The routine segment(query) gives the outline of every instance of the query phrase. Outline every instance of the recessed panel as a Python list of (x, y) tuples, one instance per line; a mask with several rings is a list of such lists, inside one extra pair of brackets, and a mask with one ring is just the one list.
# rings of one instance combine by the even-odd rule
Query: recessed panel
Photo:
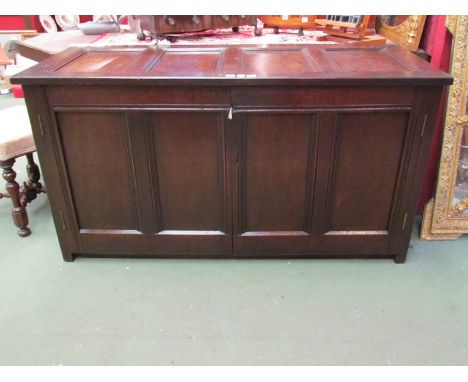
[(241, 73), (247, 74), (254, 74), (258, 77), (285, 77), (293, 75), (295, 77), (309, 74), (316, 70), (311, 56), (306, 48), (262, 49), (246, 48), (242, 50), (242, 62)]
[(224, 170), (225, 164), (224, 151), (224, 132), (223, 121), (219, 113), (208, 113), (181, 112), (177, 113), (153, 113), (153, 128), (154, 148), (157, 172), (156, 186), (159, 194), (160, 224), (161, 230), (167, 232), (180, 230), (189, 231), (225, 231), (226, 227), (225, 222), (226, 211), (225, 200), (225, 185)]
[(388, 55), (382, 48), (376, 48), (372, 49), (366, 48), (353, 48), (345, 49), (327, 48), (329, 49), (324, 49), (325, 53), (332, 65), (333, 69), (339, 72), (400, 72), (407, 69), (392, 56)]
[(201, 76), (212, 76), (217, 74), (222, 68), (224, 53), (224, 49), (210, 48), (205, 49), (201, 48), (194, 49), (186, 48), (180, 49), (174, 48), (162, 52), (160, 57), (148, 68), (147, 72), (154, 75), (175, 77), (186, 76), (194, 77)]
[(124, 113), (72, 112), (57, 113), (58, 128), (61, 136), (61, 142), (71, 185), (74, 202), (80, 229), (115, 230), (138, 230), (137, 206), (134, 196), (134, 182), (128, 150), (128, 141), (126, 137), (124, 117)]
[(239, 229), (241, 233), (274, 231), (280, 235), (280, 230), (288, 235), (298, 232), (306, 232), (310, 212), (313, 177), (315, 142), (314, 118), (310, 115), (292, 114), (258, 114), (246, 116), (244, 125), (241, 129), (240, 144), (239, 194), (240, 198), (240, 225)]
[(331, 177), (327, 207), (326, 232), (334, 231), (340, 234), (353, 234), (353, 231), (362, 234), (385, 234), (389, 229), (393, 206), (395, 202), (394, 198), (400, 166), (402, 161), (404, 143), (408, 120), (408, 114), (404, 112), (376, 112), (374, 113), (354, 113), (338, 115), (338, 119), (334, 144), (334, 151), (331, 168), (334, 172)]
[(130, 49), (119, 51), (115, 50), (103, 51), (91, 51), (85, 52), (70, 62), (57, 69), (56, 72), (61, 73), (93, 73), (102, 75), (111, 74), (124, 74), (136, 64), (136, 60), (141, 59), (145, 50), (139, 49)]

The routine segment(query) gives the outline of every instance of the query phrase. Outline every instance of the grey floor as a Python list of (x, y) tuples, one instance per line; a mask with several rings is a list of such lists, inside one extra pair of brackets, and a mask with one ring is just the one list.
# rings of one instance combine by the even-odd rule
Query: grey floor
[[(397, 265), (390, 260), (283, 260), (272, 261), (79, 259), (72, 263), (62, 262), (46, 195), (42, 195), (29, 207), (32, 235), (26, 239), (17, 237), (10, 218), (10, 200), (0, 200), (0, 365), (238, 365), (401, 365), (468, 364), (468, 236), (453, 242), (423, 242), (418, 240), (416, 225), (407, 264)], [(19, 179), (24, 179), (24, 161), (18, 161)], [(11, 102), (2, 98), (0, 107)]]

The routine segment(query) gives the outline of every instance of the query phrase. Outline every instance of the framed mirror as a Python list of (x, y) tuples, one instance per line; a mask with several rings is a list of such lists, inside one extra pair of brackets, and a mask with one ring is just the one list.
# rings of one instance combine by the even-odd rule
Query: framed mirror
[(416, 15), (381, 15), (377, 17), (376, 26), (377, 33), (403, 47), (411, 51), (417, 51), (424, 27), (426, 16)]
[(435, 196), (426, 206), (424, 213), (421, 238), (425, 240), (443, 240), (456, 239), (463, 234), (468, 232), (468, 41), (467, 37), (468, 31), (468, 16), (447, 16), (447, 27), (453, 35), (453, 45), (451, 69), (451, 73), (454, 78), (454, 82), (449, 91), (441, 158), (440, 162), (438, 180)]

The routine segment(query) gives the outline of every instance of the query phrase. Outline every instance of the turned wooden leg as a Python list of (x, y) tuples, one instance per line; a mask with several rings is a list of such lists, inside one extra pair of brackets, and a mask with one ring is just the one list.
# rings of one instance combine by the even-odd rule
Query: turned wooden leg
[(28, 163), (26, 167), (27, 172), (28, 176), (28, 180), (20, 190), (20, 201), (23, 206), (36, 198), (38, 194), (45, 191), (42, 185), (39, 181), (40, 177), (40, 173), (39, 168), (35, 162), (34, 163), (33, 153), (26, 154)]
[(26, 154), (27, 160), (28, 161), (27, 168), (28, 180), (27, 185), (34, 188), (39, 189), (43, 187), (39, 181), (40, 177), (40, 173), (39, 168), (35, 162), (34, 161), (33, 153), (28, 153), (30, 154)]
[(15, 159), (12, 159), (4, 161), (0, 161), (0, 166), (3, 170), (3, 177), (7, 183), (6, 184), (6, 189), (11, 200), (13, 204), (12, 213), (14, 224), (19, 228), (18, 233), (19, 236), (24, 237), (29, 236), (31, 232), (29, 228), (27, 227), (28, 223), (28, 216), (25, 207), (20, 203), (19, 185), (16, 181), (16, 172), (12, 168), (15, 162)]

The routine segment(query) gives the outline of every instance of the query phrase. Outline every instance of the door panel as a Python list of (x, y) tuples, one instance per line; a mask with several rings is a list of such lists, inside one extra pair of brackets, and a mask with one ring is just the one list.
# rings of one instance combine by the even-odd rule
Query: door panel
[(315, 237), (314, 250), (321, 255), (366, 256), (388, 256), (392, 254), (392, 240), (402, 235), (402, 230), (397, 218), (401, 212), (401, 201), (411, 149), (414, 117), (412, 110), (405, 108), (380, 108), (375, 110), (346, 110), (335, 112), (325, 112), (321, 114), (321, 136), (317, 167), (317, 179), (324, 180), (316, 183), (313, 226)]
[(324, 230), (326, 234), (388, 234), (390, 226), (394, 204), (394, 196), (401, 164), (409, 114), (405, 112), (378, 112), (376, 113), (346, 113), (338, 114), (334, 131), (333, 144), (333, 152), (331, 162), (330, 181), (327, 194), (325, 224)]
[(239, 167), (234, 189), (237, 193), (238, 211), (234, 202), (234, 254), (240, 256), (381, 256), (389, 254), (391, 237), (400, 234), (393, 231), (399, 206), (410, 142), (409, 137), (410, 113), (408, 109), (379, 110), (371, 111), (353, 110), (309, 112), (305, 110), (269, 111), (250, 109), (235, 113), (238, 142), (237, 148), (239, 161), (232, 164)]
[(238, 169), (236, 191), (237, 191), (238, 209), (234, 219), (236, 234), (234, 246), (237, 254), (262, 252), (264, 240), (275, 241), (275, 237), (293, 250), (303, 246), (304, 238), (309, 236), (312, 213), (315, 161), (317, 145), (317, 123), (315, 115), (286, 113), (255, 113), (236, 116), (238, 123)]
[(157, 171), (157, 187), (159, 196), (160, 222), (161, 231), (213, 231), (226, 232), (225, 171), (225, 158), (223, 116), (219, 113), (165, 113), (153, 113), (153, 140)]
[(179, 256), (232, 256), (232, 220), (231, 208), (226, 202), (229, 198), (230, 181), (225, 174), (225, 158), (231, 151), (226, 149), (225, 134), (226, 111), (184, 110), (172, 111), (168, 109), (160, 112), (142, 111), (94, 111), (94, 109), (58, 112), (56, 122), (64, 155), (66, 176), (70, 179), (72, 200), (78, 221), (78, 239), (81, 252), (87, 254), (154, 256), (164, 257)]
[(245, 124), (241, 131), (240, 150), (240, 202), (241, 206), (240, 223), (240, 233), (265, 232), (303, 232), (307, 230), (307, 211), (310, 206), (310, 170), (313, 166), (311, 155), (311, 146), (315, 145), (313, 117), (309, 115), (257, 115), (245, 117)]
[(77, 219), (79, 248), (82, 253), (117, 255), (132, 253), (143, 256), (237, 256), (332, 255), (380, 256), (389, 254), (390, 238), (398, 234), (395, 229), (410, 146), (410, 114), (409, 110), (367, 111), (322, 111), (315, 113), (304, 110), (235, 110), (232, 126), (226, 119), (227, 111), (192, 110), (122, 111), (84, 110), (62, 111), (56, 113), (56, 126), (65, 164), (64, 171), (71, 184), (70, 195)]
[(128, 138), (124, 113), (83, 112), (62, 112), (57, 114), (57, 122), (69, 179), (71, 184), (73, 199), (78, 221), (78, 227), (82, 230), (108, 230), (112, 231), (125, 230), (140, 231), (137, 206), (134, 196), (134, 181), (128, 153)]

